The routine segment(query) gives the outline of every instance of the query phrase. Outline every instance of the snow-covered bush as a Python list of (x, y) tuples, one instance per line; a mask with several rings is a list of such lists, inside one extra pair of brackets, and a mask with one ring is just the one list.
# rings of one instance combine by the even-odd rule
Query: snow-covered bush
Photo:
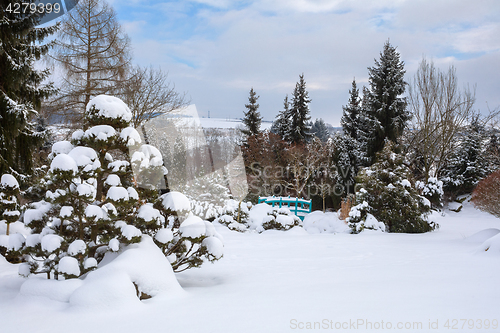
[(479, 183), (473, 192), (471, 200), (475, 207), (487, 212), (495, 216), (500, 217), (500, 170), (497, 170), (481, 181)]
[(443, 189), (443, 182), (433, 177), (429, 177), (427, 183), (420, 181), (415, 182), (415, 187), (420, 191), (421, 195), (428, 199), (431, 203), (432, 207), (436, 207), (437, 208), (442, 207), (442, 200), (444, 192)]
[(19, 184), (15, 178), (9, 174), (3, 174), (0, 180), (0, 226), (5, 225), (5, 235), (0, 235), (1, 238), (0, 243), (0, 255), (4, 255), (9, 262), (19, 262), (21, 257), (20, 250), (24, 243), (24, 236), (18, 233), (11, 234), (10, 228), (11, 224), (18, 221), (21, 214), (18, 199), (20, 191)]
[(229, 229), (241, 232), (248, 230), (249, 218), (249, 210), (253, 205), (249, 202), (239, 202), (233, 199), (229, 199), (224, 207), (220, 216), (214, 220), (219, 223), (228, 227)]
[(262, 226), (264, 230), (268, 230), (272, 229), (277, 230), (288, 230), (296, 226), (301, 225), (301, 219), (295, 215), (286, 207), (273, 207), (273, 209), (268, 212), (268, 216), (264, 220)]
[(349, 225), (354, 233), (359, 232), (365, 228), (382, 229), (380, 222), (385, 223), (385, 232), (416, 233), (431, 231), (436, 227), (435, 223), (428, 221), (427, 217), (431, 204), (427, 199), (419, 195), (417, 190), (410, 180), (412, 176), (410, 170), (403, 162), (403, 156), (394, 153), (394, 143), (388, 142), (383, 149), (377, 156), (377, 162), (370, 167), (362, 169), (356, 179), (361, 188), (356, 195), (356, 200), (347, 219)]
[(0, 180), (0, 220), (6, 224), (6, 235), (9, 235), (9, 228), (11, 223), (18, 221), (20, 214), (18, 201), (19, 191), (19, 184), (15, 178), (9, 174), (3, 174)]

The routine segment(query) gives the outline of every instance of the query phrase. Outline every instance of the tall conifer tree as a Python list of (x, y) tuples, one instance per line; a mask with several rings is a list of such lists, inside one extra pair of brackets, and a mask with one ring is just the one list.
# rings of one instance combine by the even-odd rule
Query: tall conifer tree
[(256, 135), (260, 133), (260, 129), (262, 118), (259, 111), (258, 112), (259, 105), (257, 101), (259, 97), (251, 87), (248, 99), (249, 103), (244, 106), (248, 109), (244, 114), (245, 116), (243, 120), (243, 124), (245, 125), (245, 129), (241, 132), (247, 136)]
[(43, 82), (49, 74), (48, 69), (40, 71), (34, 69), (34, 62), (47, 52), (53, 43), (43, 44), (44, 39), (56, 31), (57, 26), (39, 28), (35, 26), (40, 22), (41, 14), (11, 10), (21, 0), (1, 0), (0, 39), (0, 174), (8, 172), (16, 173), (20, 176), (31, 173), (33, 169), (34, 152), (43, 142), (45, 132), (37, 132), (36, 125), (33, 121), (36, 116), (42, 100), (55, 92), (52, 83), (44, 84)]
[(290, 105), (287, 94), (284, 100), (284, 108), (279, 113), (272, 125), (271, 132), (279, 135), (283, 141), (288, 139), (288, 134), (291, 125), (290, 120), (291, 115), (290, 112)]
[(293, 94), (291, 111), (291, 125), (288, 139), (292, 143), (298, 144), (307, 142), (313, 135), (310, 133), (311, 127), (309, 123), (311, 118), (310, 115), (309, 104), (311, 100), (306, 89), (306, 84), (304, 78), (304, 74), (299, 76), (299, 82), (297, 82)]
[(352, 87), (349, 91), (350, 97), (347, 106), (343, 106), (343, 115), (341, 119), (341, 125), (345, 134), (356, 140), (358, 139), (358, 125), (359, 127), (358, 118), (361, 111), (361, 101), (359, 97), (359, 90), (357, 87), (355, 79), (353, 79), (352, 83)]
[(404, 62), (400, 60), (400, 55), (388, 40), (384, 45), (384, 49), (380, 56), (380, 60), (375, 60), (375, 67), (368, 67), (369, 73), (369, 82), (370, 88), (368, 92), (366, 103), (366, 111), (374, 121), (373, 126), (370, 143), (369, 155), (373, 157), (377, 152), (383, 149), (386, 139), (397, 143), (399, 137), (403, 132), (410, 118), (410, 113), (407, 107), (407, 102), (405, 97), (401, 97), (405, 91), (407, 83), (404, 80)]

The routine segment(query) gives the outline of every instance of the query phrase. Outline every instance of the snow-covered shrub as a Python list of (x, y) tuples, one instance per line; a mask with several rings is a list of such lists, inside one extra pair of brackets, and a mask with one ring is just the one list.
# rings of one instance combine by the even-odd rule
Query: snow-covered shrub
[(500, 170), (497, 170), (481, 181), (479, 183), (472, 194), (472, 198), (471, 200), (475, 207), (487, 212), (495, 216), (500, 217)]
[(248, 230), (249, 216), (249, 208), (251, 208), (252, 204), (248, 202), (239, 202), (233, 199), (229, 199), (224, 207), (220, 216), (214, 220), (219, 223), (228, 227), (229, 229), (241, 232)]
[[(349, 215), (347, 221), (353, 232), (356, 233), (366, 228), (382, 229), (379, 222), (385, 223), (385, 230), (389, 232), (412, 233), (417, 233), (431, 231), (436, 227), (435, 223), (428, 221), (427, 216), (431, 207), (430, 201), (420, 195), (411, 181), (412, 174), (408, 167), (403, 163), (403, 156), (394, 153), (394, 143), (388, 142), (383, 149), (377, 156), (377, 162), (370, 167), (362, 169), (357, 177), (357, 181), (361, 187), (356, 196), (356, 202)], [(369, 214), (373, 215), (374, 221)]]
[[(138, 151), (143, 151), (139, 134), (129, 124), (132, 118), (131, 112), (123, 102), (115, 97), (100, 95), (91, 100), (87, 106), (84, 130), (78, 130), (73, 133), (71, 142), (61, 142), (54, 145), (50, 157), (52, 158), (45, 182), (45, 200), (30, 204), (24, 215), (24, 224), (32, 230), (32, 234), (26, 239), (24, 252), (29, 260), (30, 274), (44, 273), (48, 276), (71, 278), (80, 276), (96, 268), (106, 252), (116, 252), (126, 245), (139, 242), (142, 235), (141, 230), (133, 224), (145, 221), (150, 217), (146, 200), (141, 201), (131, 165), (128, 155)], [(164, 221), (160, 220), (152, 223), (156, 229), (161, 228)], [(151, 225), (147, 224), (147, 231), (153, 231)], [(153, 162), (148, 165), (157, 166)]]
[(18, 221), (20, 214), (18, 201), (19, 191), (19, 184), (13, 176), (9, 174), (5, 174), (1, 176), (0, 185), (0, 218), (6, 225), (6, 235), (9, 235), (9, 228), (11, 223)]
[(415, 182), (415, 187), (420, 191), (421, 195), (428, 199), (431, 203), (432, 206), (437, 208), (442, 206), (442, 200), (444, 192), (443, 189), (443, 182), (433, 177), (429, 177), (427, 183), (420, 181)]
[(3, 174), (0, 180), (0, 225), (5, 225), (5, 235), (0, 236), (5, 240), (0, 242), (0, 255), (4, 255), (9, 262), (15, 263), (20, 261), (21, 256), (19, 251), (24, 243), (24, 236), (17, 233), (11, 235), (10, 228), (11, 224), (18, 221), (21, 214), (18, 199), (20, 193), (19, 184), (15, 178), (9, 174)]
[(301, 225), (301, 219), (295, 215), (286, 207), (282, 207), (280, 208), (276, 206), (268, 212), (268, 216), (264, 220), (262, 226), (264, 230), (268, 230), (272, 229), (277, 230), (288, 230), (296, 226)]

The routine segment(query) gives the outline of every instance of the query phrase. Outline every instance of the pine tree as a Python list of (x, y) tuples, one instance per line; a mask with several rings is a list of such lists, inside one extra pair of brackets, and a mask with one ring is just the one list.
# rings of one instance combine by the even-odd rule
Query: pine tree
[(310, 120), (310, 114), (309, 105), (310, 101), (306, 88), (306, 84), (304, 78), (304, 74), (299, 76), (299, 82), (297, 82), (293, 94), (292, 103), (290, 112), (291, 116), (291, 122), (288, 136), (288, 141), (291, 143), (300, 144), (305, 143), (311, 139), (312, 135), (310, 132), (311, 129), (308, 123)]
[(20, 193), (19, 185), (16, 179), (12, 175), (8, 174), (4, 174), (1, 178), (0, 183), (0, 220), (6, 224), (6, 235), (10, 235), (10, 224), (19, 220), (20, 214), (20, 209), (18, 201), (18, 197)]
[(343, 115), (341, 119), (341, 125), (343, 129), (344, 133), (348, 135), (355, 140), (359, 139), (358, 138), (359, 115), (361, 112), (361, 101), (359, 97), (359, 90), (357, 87), (355, 79), (353, 79), (352, 83), (352, 87), (349, 91), (350, 97), (347, 106), (343, 106)]
[(370, 88), (368, 92), (366, 103), (367, 111), (375, 121), (372, 130), (372, 139), (370, 143), (370, 147), (368, 151), (370, 157), (374, 156), (376, 152), (381, 151), (386, 141), (389, 140), (397, 143), (399, 138), (407, 124), (410, 118), (410, 114), (407, 108), (407, 102), (405, 97), (401, 97), (405, 91), (407, 83), (404, 80), (404, 63), (400, 59), (400, 55), (392, 45), (387, 41), (384, 46), (383, 53), (380, 54), (380, 61), (375, 60), (375, 67), (368, 67), (369, 73), (369, 80)]
[(271, 132), (280, 136), (282, 140), (288, 140), (288, 135), (290, 130), (291, 124), (291, 119), (290, 104), (288, 100), (288, 95), (286, 95), (284, 101), (284, 108), (279, 113), (272, 125)]
[(249, 104), (244, 105), (248, 110), (244, 114), (245, 116), (243, 120), (243, 124), (245, 125), (245, 129), (240, 130), (247, 136), (256, 135), (260, 133), (260, 129), (262, 118), (258, 111), (259, 105), (257, 101), (260, 96), (257, 96), (252, 87), (249, 94)]
[(21, 176), (19, 180), (23, 183), (24, 174), (31, 174), (34, 166), (34, 156), (37, 149), (43, 143), (45, 132), (38, 132), (33, 121), (41, 105), (41, 101), (55, 92), (52, 83), (42, 84), (49, 74), (48, 69), (40, 71), (34, 68), (35, 61), (48, 52), (53, 43), (43, 44), (43, 40), (55, 32), (58, 26), (39, 28), (35, 27), (41, 19), (41, 14), (36, 13), (7, 11), (7, 5), (14, 7), (14, 4), (21, 4), (20, 0), (1, 1), (0, 38), (0, 174), (10, 172)]
[(315, 136), (319, 138), (322, 142), (326, 142), (329, 139), (330, 135), (329, 131), (326, 124), (323, 119), (319, 118), (320, 119), (316, 119), (314, 123), (312, 123), (311, 128), (311, 133)]

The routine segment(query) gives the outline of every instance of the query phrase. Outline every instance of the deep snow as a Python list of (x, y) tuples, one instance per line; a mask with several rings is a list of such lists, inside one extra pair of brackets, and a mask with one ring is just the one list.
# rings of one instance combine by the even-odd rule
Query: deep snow
[[(440, 230), (425, 234), (389, 234), (378, 231), (366, 231), (356, 236), (342, 232), (311, 234), (299, 227), (286, 232), (274, 231), (239, 233), (217, 225), (217, 231), (224, 237), (224, 257), (214, 264), (208, 264), (176, 275), (184, 291), (176, 290), (160, 292), (153, 298), (142, 301), (127, 298), (115, 299), (106, 297), (105, 290), (116, 286), (100, 285), (104, 294), (81, 295), (72, 302), (66, 301), (70, 292), (82, 285), (82, 281), (37, 281), (28, 283), (17, 275), (18, 266), (9, 264), (0, 256), (0, 329), (1, 333), (20, 332), (281, 332), (308, 331), (307, 324), (319, 323), (314, 331), (335, 331), (335, 324), (370, 322), (375, 332), (388, 331), (380, 328), (381, 321), (394, 327), (389, 331), (430, 332), (460, 332), (499, 331), (492, 329), (478, 329), (477, 320), (500, 320), (499, 302), (500, 250), (483, 252), (483, 242), (498, 233), (492, 230), (476, 233), (488, 229), (500, 229), (500, 220), (466, 204), (460, 213), (446, 211), (445, 216), (434, 214), (434, 220), (440, 224)], [(130, 288), (125, 277), (110, 269), (116, 281)], [(475, 320), (475, 329), (462, 328), (460, 319)], [(454, 319), (458, 320), (458, 330), (443, 327), (448, 319), (451, 328)], [(366, 331), (366, 325), (350, 326), (350, 331)], [(416, 325), (413, 329), (397, 329), (398, 323)], [(51, 293), (36, 295), (36, 286)], [(157, 269), (170, 279), (167, 268)], [(438, 329), (429, 329), (430, 322), (434, 328), (437, 320)], [(134, 259), (139, 265), (141, 260), (137, 254)], [(330, 227), (324, 219), (320, 225)]]

